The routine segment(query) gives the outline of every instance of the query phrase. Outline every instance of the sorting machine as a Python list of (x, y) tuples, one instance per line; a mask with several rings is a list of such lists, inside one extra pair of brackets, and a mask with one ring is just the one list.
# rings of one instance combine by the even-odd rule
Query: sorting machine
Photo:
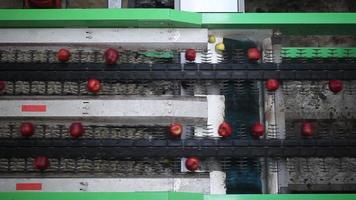
[[(215, 0), (208, 3), (181, 0), (173, 3), (174, 9), (130, 9), (120, 8), (125, 2), (109, 1), (110, 9), (30, 9), (0, 10), (0, 192), (1, 199), (157, 199), (300, 199), (355, 199), (355, 195), (314, 195), (242, 196), (233, 194), (351, 193), (356, 191), (356, 81), (356, 47), (298, 47), (284, 46), (282, 41), (293, 35), (354, 35), (356, 31), (356, 15), (351, 13), (242, 13), (243, 1), (229, 1), (225, 4)], [(58, 193), (21, 193), (24, 191), (62, 192)], [(57, 1), (53, 5), (58, 8), (66, 5)], [(26, 3), (27, 9), (38, 5)], [(82, 194), (69, 192), (98, 192)]]

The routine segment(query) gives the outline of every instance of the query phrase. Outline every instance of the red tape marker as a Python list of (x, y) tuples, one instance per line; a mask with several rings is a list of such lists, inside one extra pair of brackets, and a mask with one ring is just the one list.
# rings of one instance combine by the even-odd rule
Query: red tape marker
[(46, 112), (47, 108), (47, 106), (45, 105), (22, 105), (21, 110), (23, 112)]
[(16, 186), (16, 190), (25, 190), (38, 191), (42, 190), (42, 184), (40, 183), (17, 183)]

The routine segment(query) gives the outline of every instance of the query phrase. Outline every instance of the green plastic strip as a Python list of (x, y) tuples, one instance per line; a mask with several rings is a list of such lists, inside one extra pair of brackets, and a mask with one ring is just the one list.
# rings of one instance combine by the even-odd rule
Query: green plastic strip
[(331, 48), (327, 47), (319, 48), (309, 47), (311, 48), (301, 47), (286, 47), (282, 48), (282, 57), (287, 58), (356, 58), (356, 48)]
[(131, 192), (133, 193), (125, 192), (120, 193), (90, 192), (57, 192), (53, 193), (43, 192), (5, 192), (0, 194), (0, 199), (3, 200), (356, 200), (356, 194), (294, 194), (272, 195), (208, 195), (204, 195), (197, 193), (185, 193), (163, 192)]
[(144, 55), (146, 57), (156, 58), (160, 58), (169, 59), (174, 57), (172, 56), (174, 56), (172, 51), (165, 51), (161, 52), (155, 51), (149, 51), (147, 52), (138, 52), (138, 54)]
[(72, 27), (83, 28), (87, 27), (100, 28), (126, 28), (130, 27), (139, 28), (208, 28), (271, 29), (279, 30), (284, 34), (293, 34), (297, 35), (301, 34), (344, 35), (356, 35), (356, 13), (197, 13), (180, 11), (169, 9), (37, 9), (0, 9), (0, 27), (5, 28), (68, 28)]

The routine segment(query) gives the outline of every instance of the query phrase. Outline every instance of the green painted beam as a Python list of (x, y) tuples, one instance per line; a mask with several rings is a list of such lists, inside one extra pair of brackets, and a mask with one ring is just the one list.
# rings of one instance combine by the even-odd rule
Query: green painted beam
[(133, 193), (125, 192), (120, 193), (104, 192), (56, 192), (52, 193), (46, 192), (5, 192), (0, 194), (0, 199), (3, 200), (340, 200), (356, 200), (356, 194), (297, 194), (263, 195), (204, 195), (197, 193), (185, 193), (163, 192), (131, 192)]
[(85, 27), (100, 28), (125, 28), (129, 27), (142, 28), (211, 28), (215, 29), (219, 28), (256, 29), (274, 29), (279, 30), (285, 34), (313, 34), (334, 35), (338, 34), (343, 35), (356, 35), (356, 13), (198, 13), (186, 12), (169, 9), (42, 9), (38, 10), (34, 9), (0, 9), (0, 27), (5, 28), (53, 28), (74, 27), (81, 28)]
[(278, 30), (284, 34), (291, 35), (319, 34), (324, 35), (333, 35), (337, 34), (346, 35), (356, 35), (356, 13), (233, 13), (235, 14), (227, 13), (204, 13), (202, 18), (204, 26), (210, 28), (247, 28), (270, 29)]

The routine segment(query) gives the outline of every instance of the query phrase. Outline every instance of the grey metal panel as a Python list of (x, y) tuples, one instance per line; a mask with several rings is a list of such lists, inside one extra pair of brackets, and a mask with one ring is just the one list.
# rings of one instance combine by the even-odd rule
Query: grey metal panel
[(238, 0), (238, 12), (245, 12), (245, 0)]
[(238, 1), (236, 0), (224, 0), (223, 2), (220, 0), (193, 0), (195, 1), (189, 0), (180, 0), (180, 10), (184, 11), (199, 12), (238, 12)]
[[(266, 139), (286, 139), (285, 126), (285, 106), (283, 93), (280, 89), (274, 92), (270, 92), (265, 89), (265, 109)], [(267, 163), (266, 168), (267, 178), (266, 182), (267, 186), (265, 192), (274, 194), (281, 192), (280, 188), (287, 187), (288, 181), (288, 173), (285, 160), (276, 158), (266, 158)], [(274, 57), (280, 57), (280, 52), (278, 49), (274, 49), (278, 46), (272, 44), (271, 38), (267, 38), (263, 40), (262, 46), (265, 52), (272, 53)], [(268, 56), (264, 56), (262, 61), (266, 63), (271, 62), (275, 62), (276, 60)]]
[(180, 10), (180, 0), (174, 0), (174, 9), (179, 10)]
[(122, 6), (122, 0), (108, 0), (108, 8), (121, 8)]
[(16, 183), (42, 183), (42, 191), (45, 192), (119, 192), (153, 191), (163, 191), (186, 192), (197, 192), (206, 194), (210, 194), (210, 177), (199, 175), (199, 177), (187, 177), (165, 178), (115, 178), (78, 178), (74, 179), (70, 178), (54, 178), (32, 179), (13, 179), (15, 178), (0, 179), (0, 192), (12, 192), (16, 191)]
[(354, 105), (355, 100), (356, 82), (354, 81), (343, 81), (344, 85), (344, 90), (337, 94), (333, 94), (328, 88), (328, 81), (322, 81), (318, 82), (312, 81), (284, 81), (283, 92), (285, 97), (286, 107), (286, 119), (341, 119), (356, 118), (356, 109)]
[[(194, 122), (199, 123), (206, 122), (208, 115), (208, 105), (206, 97), (153, 97), (149, 98), (143, 97), (137, 97), (126, 97), (104, 98), (95, 97), (87, 99), (54, 99), (48, 98), (26, 99), (4, 99), (0, 100), (0, 112), (2, 118), (22, 118), (26, 117), (45, 118), (82, 118), (97, 119), (104, 118), (107, 120), (114, 120), (118, 123), (131, 123), (140, 124), (144, 123), (165, 124), (177, 120), (181, 122), (193, 123)], [(45, 105), (48, 109), (44, 112), (22, 112), (22, 105)]]
[[(210, 192), (212, 194), (226, 194), (226, 173), (222, 171), (218, 168), (219, 171), (211, 171), (210, 174), (210, 187), (211, 185)], [(221, 167), (218, 162), (214, 161), (216, 162), (212, 162), (215, 164), (219, 167)]]
[(54, 28), (52, 29), (0, 29), (0, 44), (12, 45), (16, 44), (31, 45), (56, 44), (79, 45), (99, 45), (118, 46), (126, 49), (159, 48), (163, 49), (186, 48), (206, 49), (208, 31), (205, 29), (174, 29), (164, 28), (160, 29), (144, 28), (119, 28), (115, 29), (103, 28), (100, 29), (96, 28), (76, 29), (66, 28), (58, 29)]

